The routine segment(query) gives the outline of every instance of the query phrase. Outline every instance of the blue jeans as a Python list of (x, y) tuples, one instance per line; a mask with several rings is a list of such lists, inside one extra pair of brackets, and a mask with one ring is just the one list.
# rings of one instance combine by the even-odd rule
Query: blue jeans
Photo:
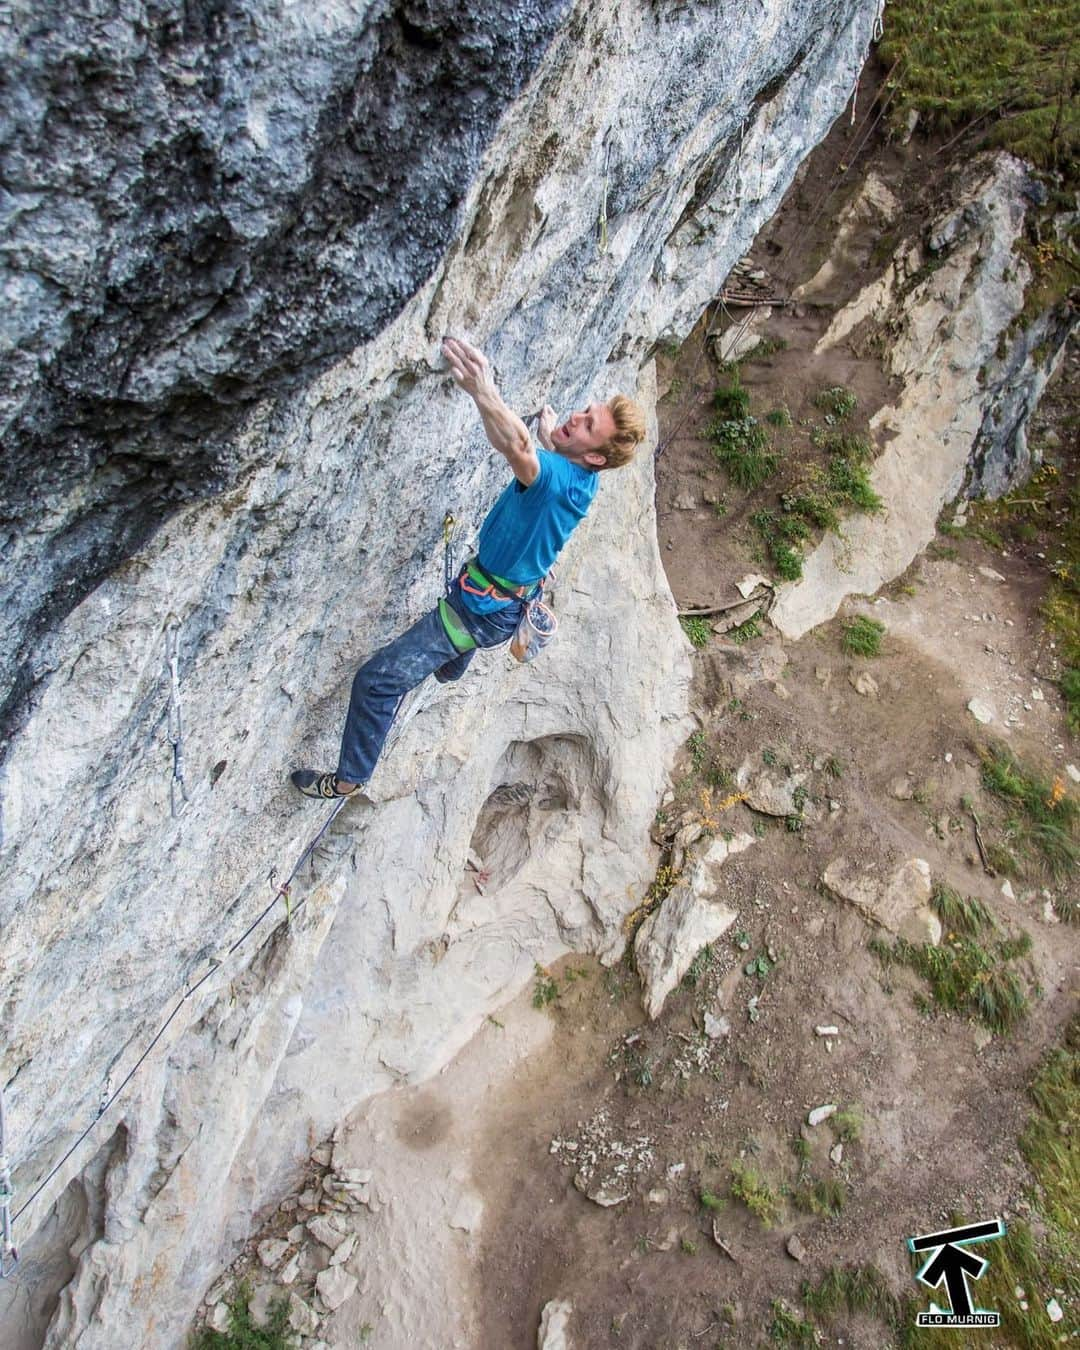
[[(472, 658), (473, 650), (460, 654), (449, 638), (436, 608), (373, 656), (360, 668), (354, 678), (336, 776), (344, 782), (366, 783), (372, 773), (404, 695), (433, 673), (441, 683), (460, 679)], [(480, 648), (502, 645), (513, 636), (525, 607), (521, 601), (512, 600), (496, 611), (479, 615), (465, 608), (457, 581), (447, 599)]]

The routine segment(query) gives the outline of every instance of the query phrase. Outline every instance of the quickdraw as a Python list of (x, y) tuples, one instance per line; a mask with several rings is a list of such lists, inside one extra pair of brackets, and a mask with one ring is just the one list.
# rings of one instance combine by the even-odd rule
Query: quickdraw
[(182, 714), (179, 675), (179, 644), (180, 622), (171, 616), (166, 625), (166, 658), (170, 675), (170, 693), (168, 707), (168, 739), (173, 751), (173, 774), (170, 786), (170, 808), (172, 817), (177, 819), (188, 800), (184, 779)]
[(11, 1236), (11, 1218), (10, 1207), (16, 1193), (11, 1184), (9, 1162), (6, 1149), (6, 1127), (3, 1086), (0, 1086), (0, 1278), (6, 1278), (13, 1274), (18, 1264), (18, 1253)]
[(451, 592), (455, 577), (454, 571), (452, 539), (456, 521), (451, 512), (447, 511), (444, 518), (443, 525), (444, 560), (444, 585), (447, 596)]

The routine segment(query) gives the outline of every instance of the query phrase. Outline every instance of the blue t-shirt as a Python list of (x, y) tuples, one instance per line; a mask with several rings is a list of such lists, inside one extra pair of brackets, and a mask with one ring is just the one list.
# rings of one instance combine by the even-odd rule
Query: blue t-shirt
[[(515, 478), (504, 490), (487, 515), (479, 533), (478, 558), (483, 568), (494, 575), (526, 586), (546, 576), (573, 530), (586, 514), (598, 489), (598, 473), (580, 466), (554, 452), (537, 449), (541, 472), (527, 488)], [(473, 612), (485, 612), (508, 602), (473, 596), (465, 592), (461, 598)]]

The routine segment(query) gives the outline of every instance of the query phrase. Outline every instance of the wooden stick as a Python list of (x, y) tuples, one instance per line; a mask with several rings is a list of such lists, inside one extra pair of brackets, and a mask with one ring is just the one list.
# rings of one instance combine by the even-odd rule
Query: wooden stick
[(977, 845), (984, 869), (987, 874), (992, 877), (996, 876), (995, 871), (989, 864), (981, 836), (980, 827), (980, 823), (973, 807), (970, 811), (974, 824), (974, 828)]

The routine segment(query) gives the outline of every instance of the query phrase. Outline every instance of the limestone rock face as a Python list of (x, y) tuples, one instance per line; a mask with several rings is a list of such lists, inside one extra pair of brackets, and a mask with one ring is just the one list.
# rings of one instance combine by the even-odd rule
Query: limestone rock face
[(659, 1016), (667, 997), (687, 972), (695, 956), (704, 946), (722, 936), (737, 918), (737, 912), (719, 901), (720, 869), (729, 856), (743, 851), (756, 841), (752, 835), (739, 833), (730, 840), (716, 839), (702, 856), (689, 864), (683, 878), (673, 888), (660, 907), (642, 923), (635, 940), (635, 958), (643, 986), (646, 1011), (652, 1020)]
[[(332, 767), (352, 671), (380, 644), (430, 609), (441, 587), (442, 520), (452, 510), (459, 558), (508, 475), (437, 356), (440, 334), (457, 330), (484, 345), (512, 406), (569, 408), (623, 389), (651, 404), (654, 340), (690, 329), (845, 102), (864, 56), (874, 14), (855, 0), (661, 7), (639, 0), (585, 4), (247, 0), (174, 19), (143, 0), (102, 0), (89, 18), (48, 0), (3, 28), (9, 81), (6, 160), (18, 199), (6, 222), (5, 329), (4, 626), (0, 1065), (21, 1214), (15, 1228), (26, 1269), (38, 1270), (33, 1345), (181, 1345), (191, 1309), (319, 1139), (365, 1096), (435, 1072), (542, 963), (573, 947), (611, 960), (656, 865), (646, 840), (672, 750), (686, 736), (687, 658), (656, 551), (650, 459), (602, 479), (597, 503), (565, 553), (555, 594), (560, 639), (533, 667), (481, 653), (460, 685), (427, 685), (407, 702), (366, 804), (350, 802), (293, 883), (288, 906), (274, 894), (326, 815), (286, 786), (291, 766)], [(162, 1027), (160, 1039), (119, 1098), (112, 1096)], [(481, 894), (465, 865), (471, 854), (490, 874)], [(4, 1281), (0, 1314), (21, 1294)]]
[(834, 615), (847, 594), (872, 594), (902, 572), (934, 536), (938, 514), (957, 494), (998, 496), (1031, 468), (1024, 427), (1077, 319), (1064, 306), (1015, 333), (1009, 327), (1021, 312), (1031, 269), (1013, 248), (1021, 234), (1034, 187), (1023, 164), (1006, 153), (978, 157), (959, 180), (950, 209), (931, 226), (924, 241), (904, 240), (883, 274), (840, 311), (819, 343), (819, 351), (843, 342), (861, 322), (889, 323), (888, 367), (902, 387), (898, 399), (875, 414), (870, 427), (884, 448), (871, 466), (871, 484), (884, 503), (884, 512), (846, 518), (843, 540), (831, 532), (806, 556), (801, 580), (780, 585), (770, 619), (787, 636), (795, 639)]

